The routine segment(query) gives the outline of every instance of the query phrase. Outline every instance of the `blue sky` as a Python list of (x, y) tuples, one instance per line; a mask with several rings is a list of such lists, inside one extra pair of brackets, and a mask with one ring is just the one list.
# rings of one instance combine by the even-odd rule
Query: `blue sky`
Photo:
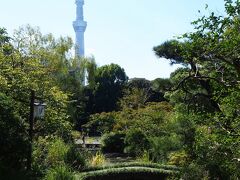
[[(84, 13), (85, 19), (88, 23), (85, 35), (85, 50), (87, 55), (93, 55), (98, 65), (103, 65), (113, 63), (118, 64), (123, 67), (130, 78), (137, 77), (145, 78), (151, 80), (160, 77), (164, 78), (169, 77), (170, 73), (177, 67), (171, 67), (167, 60), (157, 58), (152, 50), (153, 46), (159, 45), (165, 41), (170, 39), (183, 33), (191, 31), (193, 28), (189, 23), (202, 15), (211, 12), (203, 10), (208, 3), (210, 10), (223, 14), (224, 12), (224, 0), (85, 0)], [(33, 26), (39, 26), (43, 33), (53, 33), (56, 37), (63, 36), (71, 36), (74, 40), (75, 36), (71, 21), (75, 20), (75, 0), (0, 0), (0, 26), (6, 28), (11, 36), (13, 30), (18, 28), (19, 26), (29, 24)], [(201, 15), (197, 12), (201, 9)]]

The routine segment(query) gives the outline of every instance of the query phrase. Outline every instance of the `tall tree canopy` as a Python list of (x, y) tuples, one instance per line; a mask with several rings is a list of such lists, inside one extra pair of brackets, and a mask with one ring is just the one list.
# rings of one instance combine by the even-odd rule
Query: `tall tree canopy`
[(123, 68), (116, 64), (111, 64), (109, 65), (102, 66), (98, 68), (97, 68), (95, 80), (96, 84), (95, 93), (95, 104), (94, 111), (97, 112), (107, 112), (115, 110), (117, 106), (117, 102), (122, 95), (122, 90), (125, 83), (127, 82), (128, 78)]
[[(239, 164), (237, 160), (240, 156), (239, 152), (240, 144), (240, 131), (239, 127), (240, 119), (239, 105), (240, 87), (240, 33), (239, 35), (240, 21), (239, 15), (240, 9), (240, 1), (225, 0), (226, 16), (218, 16), (213, 12), (208, 16), (204, 16), (193, 22), (195, 28), (194, 32), (187, 33), (180, 37), (182, 41), (176, 40), (170, 40), (154, 48), (156, 55), (170, 60), (171, 64), (182, 64), (184, 68), (178, 70), (172, 74), (171, 80), (175, 85), (169, 93), (171, 102), (175, 103), (178, 114), (178, 118), (182, 122), (186, 119), (191, 128), (185, 128), (182, 133), (185, 134), (185, 141), (192, 159), (196, 160), (199, 164), (204, 165), (206, 170), (210, 171), (210, 176), (220, 178), (235, 177), (239, 176), (238, 170)], [(192, 137), (186, 135), (190, 133)]]
[(24, 170), (26, 165), (26, 158), (29, 151), (29, 145), (30, 141), (28, 133), (29, 125), (29, 107), (31, 90), (34, 90), (37, 96), (47, 104), (45, 116), (43, 119), (35, 121), (34, 132), (34, 139), (36, 140), (40, 137), (57, 136), (62, 138), (66, 141), (71, 141), (71, 136), (70, 132), (72, 128), (67, 110), (67, 102), (69, 99), (69, 94), (62, 89), (60, 81), (62, 75), (67, 73), (66, 54), (71, 46), (71, 44), (67, 38), (54, 39), (51, 35), (42, 35), (38, 29), (27, 26), (16, 31), (13, 37), (9, 38), (5, 30), (0, 28), (0, 92), (0, 133), (1, 139), (0, 144), (1, 148), (0, 159), (0, 177), (4, 170), (15, 172), (18, 170)]

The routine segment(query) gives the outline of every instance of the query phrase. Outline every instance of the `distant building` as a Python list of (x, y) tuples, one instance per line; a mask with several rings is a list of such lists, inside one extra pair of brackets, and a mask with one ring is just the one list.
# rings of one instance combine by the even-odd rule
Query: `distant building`
[(83, 10), (84, 0), (76, 0), (75, 2), (77, 7), (76, 8), (76, 19), (77, 20), (73, 21), (73, 26), (76, 36), (76, 41), (75, 46), (76, 44), (75, 51), (75, 55), (78, 56), (84, 57), (85, 53), (84, 44), (84, 33), (86, 29), (87, 25), (87, 23), (88, 22), (84, 21)]

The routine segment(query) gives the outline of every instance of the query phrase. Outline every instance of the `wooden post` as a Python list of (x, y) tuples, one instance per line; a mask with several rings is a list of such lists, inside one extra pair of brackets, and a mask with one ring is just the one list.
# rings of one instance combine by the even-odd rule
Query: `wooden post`
[(31, 90), (30, 104), (30, 108), (29, 123), (29, 138), (30, 144), (28, 156), (27, 163), (27, 169), (30, 170), (31, 170), (32, 160), (32, 147), (33, 135), (33, 131), (34, 115), (34, 105), (35, 95), (35, 91)]

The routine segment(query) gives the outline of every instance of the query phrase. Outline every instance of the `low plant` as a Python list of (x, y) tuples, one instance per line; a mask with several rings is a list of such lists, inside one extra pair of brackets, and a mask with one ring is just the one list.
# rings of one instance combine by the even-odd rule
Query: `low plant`
[(69, 167), (65, 166), (57, 166), (57, 167), (50, 169), (47, 173), (44, 179), (47, 180), (75, 180), (75, 178), (74, 174)]
[(212, 179), (209, 177), (209, 173), (205, 168), (205, 167), (194, 162), (190, 162), (189, 164), (182, 169), (181, 174), (182, 178), (184, 179), (205, 180)]
[(153, 162), (166, 162), (168, 159), (168, 155), (172, 152), (179, 150), (181, 147), (181, 145), (179, 137), (175, 134), (172, 134), (168, 136), (154, 137), (149, 138), (150, 140), (150, 150), (151, 160), (153, 160)]
[(37, 141), (35, 141), (33, 155), (33, 167), (36, 172), (41, 174), (45, 174), (48, 168), (49, 169), (57, 166), (64, 165), (64, 157), (68, 150), (69, 150), (69, 146), (66, 144), (64, 142), (61, 138), (55, 137), (44, 137), (46, 138), (39, 137)]
[(64, 157), (64, 162), (74, 169), (75, 170), (81, 170), (85, 168), (86, 166), (86, 157), (84, 152), (80, 152), (75, 146), (71, 146), (67, 152), (66, 153)]
[(144, 151), (138, 158), (137, 156), (137, 161), (146, 163), (150, 163), (151, 162), (150, 155), (148, 151), (144, 150)]
[(74, 170), (81, 170), (86, 167), (86, 161), (87, 157), (84, 155), (86, 154), (81, 151), (81, 153), (78, 148), (74, 145), (68, 144), (64, 142), (61, 138), (55, 137), (50, 138), (52, 139), (43, 138), (39, 138), (35, 145), (33, 153), (33, 168), (36, 173), (42, 176), (50, 169), (57, 167), (63, 166), (67, 166), (73, 169)]
[(71, 134), (72, 138), (75, 139), (80, 139), (81, 137), (81, 133), (78, 131), (72, 131)]
[(101, 153), (99, 152), (97, 152), (96, 155), (94, 155), (90, 161), (90, 165), (93, 166), (100, 166), (105, 164), (106, 162), (105, 156)]
[(47, 159), (50, 164), (50, 165), (54, 166), (56, 165), (60, 165), (64, 163), (64, 158), (66, 154), (69, 150), (70, 148), (68, 145), (64, 143), (62, 139), (56, 139), (50, 146), (48, 150), (48, 152)]
[(184, 151), (176, 151), (178, 152), (174, 152), (170, 153), (169, 157), (168, 164), (173, 165), (182, 166), (186, 165), (187, 162), (188, 164), (188, 160), (189, 158), (186, 152)]

